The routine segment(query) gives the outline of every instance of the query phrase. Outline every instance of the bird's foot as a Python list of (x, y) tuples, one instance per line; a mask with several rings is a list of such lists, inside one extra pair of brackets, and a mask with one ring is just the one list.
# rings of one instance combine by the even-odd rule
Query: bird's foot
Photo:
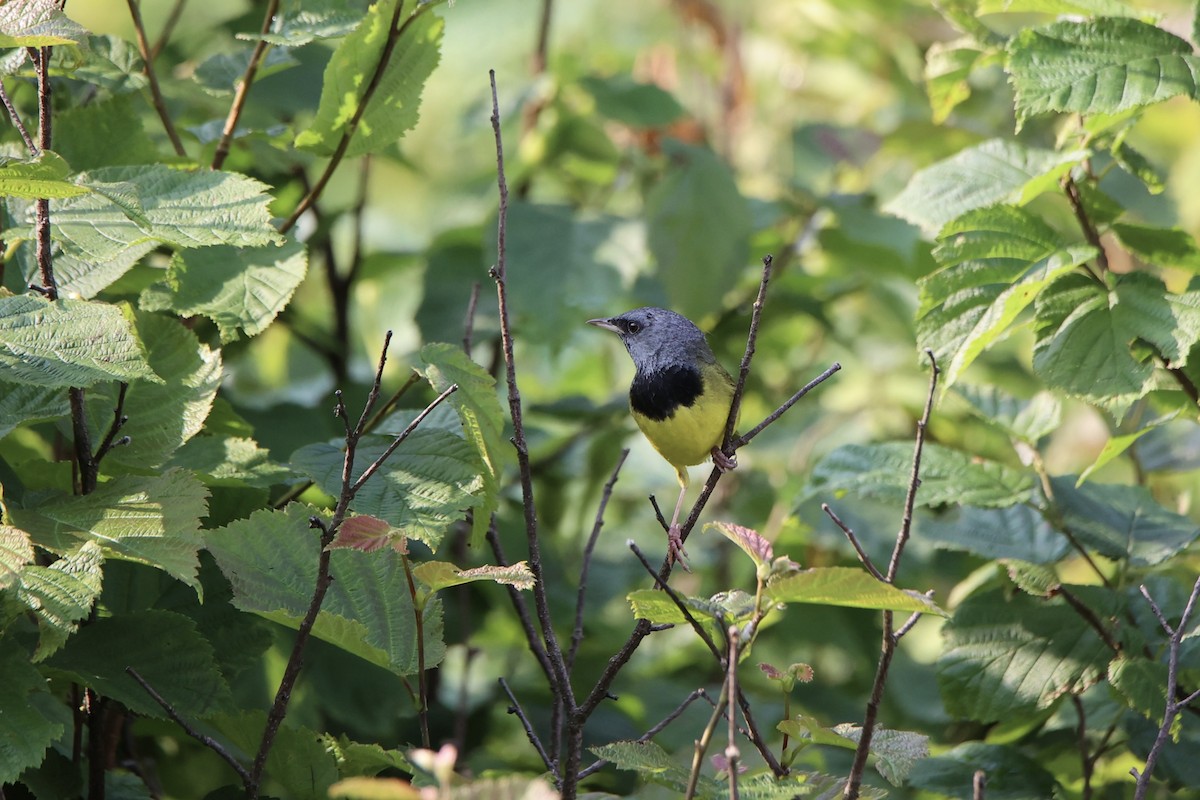
[(718, 447), (713, 447), (711, 451), (711, 455), (715, 466), (723, 473), (729, 472), (733, 470), (737, 467), (737, 460), (736, 455), (727, 455)]
[(681, 567), (687, 572), (691, 572), (690, 568), (686, 560), (687, 553), (684, 547), (681, 532), (681, 527), (677, 524), (673, 524), (668, 530), (668, 558), (673, 563), (678, 562)]

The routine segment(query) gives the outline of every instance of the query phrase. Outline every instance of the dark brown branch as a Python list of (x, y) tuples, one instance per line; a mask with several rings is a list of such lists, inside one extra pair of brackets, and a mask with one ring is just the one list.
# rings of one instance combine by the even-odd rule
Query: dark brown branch
[(191, 737), (214, 752), (221, 758), (237, 773), (244, 783), (248, 781), (250, 777), (249, 773), (243, 765), (217, 740), (198, 731), (187, 722), (168, 701), (163, 698), (132, 666), (128, 666), (124, 669), (164, 711), (179, 726)]
[(828, 504), (822, 503), (821, 508), (844, 533), (855, 550), (861, 563), (873, 577), (883, 582), (887, 582), (885, 576), (879, 572), (861, 545), (853, 531), (841, 520)]
[(89, 494), (95, 489), (98, 475), (90, 440), (90, 432), (88, 428), (84, 389), (73, 387), (68, 389), (69, 403), (71, 410), (73, 442), (78, 480), (78, 493), (84, 495)]
[[(256, 42), (244, 74), (235, 91), (234, 98), (215, 151), (211, 168), (217, 170), (221, 168), (230, 151), (230, 145), (249, 93), (260, 65), (270, 44), (260, 37)], [(279, 0), (269, 0), (260, 31), (261, 36), (268, 34), (279, 7)], [(291, 226), (286, 224), (281, 231), (286, 232)], [(398, 8), (403, 4), (398, 3)]]
[(92, 461), (97, 467), (101, 461), (114, 447), (129, 444), (130, 437), (126, 436), (116, 439), (117, 435), (128, 420), (128, 416), (124, 414), (124, 407), (129, 383), (120, 382), (118, 397), (114, 409), (114, 414), (112, 423), (103, 441), (97, 449)]
[(1112, 636), (1091, 608), (1084, 603), (1065, 587), (1060, 585), (1051, 590), (1051, 596), (1057, 595), (1062, 597), (1075, 612), (1095, 631), (1106, 646), (1116, 654), (1121, 653), (1121, 646)]
[(431, 747), (428, 706), (428, 679), (425, 662), (424, 610), (418, 602), (418, 592), (409, 559), (406, 555), (400, 554), (412, 605), (418, 662), (417, 672), (418, 676), (418, 716), (423, 748), (427, 749)]
[[(35, 241), (40, 275), (45, 296), (54, 301), (58, 299), (59, 292), (52, 264), (50, 227), (50, 201), (47, 197), (35, 200)], [(34, 58), (37, 77), (38, 93), (39, 135), (38, 139), (39, 153), (52, 148), (52, 123), (51, 84), (49, 78), (49, 63), (51, 48), (44, 47), (37, 50), (28, 50)]]
[[(649, 741), (676, 719), (696, 700), (702, 697), (708, 698), (705, 690), (701, 688), (692, 691), (680, 705), (647, 731), (635, 741), (642, 743)], [(580, 781), (611, 763), (603, 758), (592, 764), (581, 772), (578, 777)]]
[(506, 680), (502, 676), (498, 681), (510, 701), (507, 712), (518, 717), (525, 731), (527, 738), (537, 751), (550, 775), (557, 785), (559, 780), (558, 765), (548, 754), (525, 713)]
[[(1075, 217), (1087, 242), (1097, 250), (1096, 262), (1103, 274), (1109, 271), (1109, 264), (1106, 252), (1098, 231), (1088, 216), (1078, 187), (1069, 175), (1062, 179), (1062, 186)], [(1103, 283), (1102, 278), (1093, 274), (1093, 278)]]
[(579, 647), (583, 639), (583, 614), (585, 603), (588, 575), (593, 552), (604, 524), (603, 516), (612, 494), (621, 469), (629, 453), (629, 448), (624, 448), (620, 455), (608, 481), (604, 487), (594, 520), (593, 528), (584, 549), (576, 601), (575, 618), (570, 647), (566, 657), (567, 672), (572, 670)]
[(721, 663), (724, 656), (721, 650), (695, 618), (683, 600), (660, 575), (656, 574), (653, 567), (648, 560), (634, 542), (630, 539), (628, 546), (648, 573), (655, 579), (656, 586), (667, 594), (668, 598), (672, 601), (696, 634), (706, 645), (718, 663)]
[(12, 123), (17, 130), (31, 155), (35, 155), (40, 151), (33, 139), (16, 109), (10, 97), (4, 88), (2, 82), (0, 82), (0, 103), (2, 101)]
[(840, 363), (835, 363), (803, 387), (756, 426), (747, 433), (735, 439), (731, 444), (734, 449), (738, 449), (748, 443), (766, 428), (776, 421), (811, 390), (825, 381), (842, 368)]
[[(458, 384), (452, 384), (437, 397), (422, 411), (411, 422), (388, 446), (380, 456), (365, 469), (358, 479), (351, 485), (350, 490), (351, 499), (355, 496), (365, 483), (428, 416), (432, 411), (458, 389)], [(357, 435), (361, 436), (363, 431), (359, 430)]]
[(153, 65), (154, 57), (148, 41), (137, 0), (126, 0), (135, 30), (136, 41), (144, 64), (143, 71), (147, 79), (154, 107), (159, 117), (177, 155), (181, 157), (186, 156), (186, 152), (168, 112)]
[(894, 582), (905, 547), (910, 537), (916, 496), (920, 483), (920, 464), (929, 421), (932, 411), (940, 370), (932, 350), (926, 349), (926, 353), (931, 365), (930, 385), (923, 413), (918, 425), (909, 484), (905, 500), (902, 521), (893, 550), (886, 577), (889, 583)]
[(728, 451), (740, 413), (741, 404), (752, 360), (756, 350), (756, 343), (773, 262), (773, 257), (769, 254), (762, 258), (763, 268), (758, 291), (753, 307), (746, 347), (741, 361), (722, 441), (722, 449)]

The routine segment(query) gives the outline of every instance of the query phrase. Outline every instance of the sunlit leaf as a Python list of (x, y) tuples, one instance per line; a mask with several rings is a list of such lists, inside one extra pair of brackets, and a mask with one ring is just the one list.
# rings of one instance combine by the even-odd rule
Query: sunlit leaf
[[(0, 157), (0, 196), (10, 196), (28, 198), (66, 198), (88, 193), (88, 189), (67, 181), (71, 169), (65, 160), (57, 154), (49, 151), (43, 152), (29, 160)], [(0, 6), (1, 11), (6, 6)]]
[(1179, 229), (1157, 228), (1126, 223), (1117, 223), (1112, 226), (1113, 232), (1117, 235), (1123, 245), (1147, 264), (1160, 267), (1179, 267), (1194, 271), (1200, 271), (1200, 248), (1191, 234)]
[(433, 592), (453, 586), (478, 581), (490, 581), (501, 584), (510, 585), (523, 590), (531, 589), (535, 582), (527, 563), (523, 561), (507, 566), (498, 566), (490, 565), (464, 570), (450, 563), (437, 561), (430, 561), (416, 565), (413, 569), (413, 575)]
[(100, 547), (95, 542), (87, 542), (75, 551), (56, 561), (48, 567), (33, 565), (25, 566), (20, 573), (16, 596), (38, 619), (40, 634), (34, 661), (40, 661), (59, 649), (76, 630), (79, 622), (88, 616), (101, 590), (103, 555)]
[(29, 47), (38, 47), (77, 44), (87, 36), (87, 31), (63, 13), (61, 4), (56, 0), (10, 0), (0, 7), (0, 48)]
[(176, 451), (167, 464), (168, 467), (181, 467), (197, 472), (209, 485), (245, 485), (263, 488), (286, 482), (294, 478), (294, 473), (286, 467), (273, 461), (269, 452), (252, 439), (243, 437), (205, 435), (192, 438)]
[(803, 571), (771, 581), (767, 586), (766, 596), (773, 601), (783, 603), (809, 603), (813, 604), (946, 615), (932, 600), (918, 593), (902, 590), (877, 579), (861, 568), (853, 567), (822, 567)]
[(7, 589), (20, 581), (20, 574), (24, 566), (33, 562), (34, 553), (31, 541), (27, 533), (17, 528), (7, 525), (0, 525), (0, 590)]

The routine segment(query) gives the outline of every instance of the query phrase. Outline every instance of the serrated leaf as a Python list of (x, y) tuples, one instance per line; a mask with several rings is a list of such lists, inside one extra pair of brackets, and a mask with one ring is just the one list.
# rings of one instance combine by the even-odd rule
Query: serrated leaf
[(1112, 155), (1122, 169), (1142, 181), (1149, 193), (1153, 195), (1161, 194), (1165, 188), (1165, 180), (1156, 167), (1140, 152), (1120, 139), (1109, 149)]
[(58, 77), (66, 76), (86, 84), (93, 84), (114, 94), (138, 91), (146, 87), (148, 82), (144, 73), (144, 64), (136, 45), (132, 41), (113, 35), (88, 35), (84, 41), (84, 46), (77, 48), (54, 48), (51, 60), (51, 75)]
[(166, 467), (181, 467), (197, 473), (210, 485), (243, 485), (264, 488), (290, 481), (294, 478), (294, 473), (286, 467), (271, 460), (269, 451), (250, 438), (229, 436), (203, 435), (191, 439), (176, 451)]
[(915, 765), (908, 777), (909, 785), (938, 795), (969, 798), (975, 771), (982, 771), (987, 775), (986, 796), (989, 800), (1025, 800), (1054, 797), (1057, 793), (1057, 783), (1054, 776), (1040, 763), (1015, 747), (977, 742), (967, 742), (937, 756), (926, 759)]
[[(52, 151), (42, 151), (39, 155), (27, 160), (17, 159), (0, 156), (0, 196), (59, 199), (86, 194), (88, 189), (69, 182), (70, 167), (62, 157)], [(1, 13), (6, 6), (0, 6)]]
[(89, 387), (98, 382), (110, 380), (127, 381), (139, 379), (161, 381), (151, 369), (129, 318), (119, 305), (62, 298), (55, 302), (30, 294), (0, 297), (0, 364), (8, 373), (7, 378), (32, 385), (51, 387)]
[(739, 547), (755, 564), (758, 569), (769, 565), (773, 558), (773, 549), (770, 543), (754, 530), (733, 523), (723, 522), (716, 522), (705, 524), (705, 530), (712, 529), (717, 531)]
[[(295, 629), (307, 613), (316, 579), (321, 546), (318, 533), (309, 527), (310, 510), (295, 502), (282, 511), (261, 511), (206, 535), (206, 546), (232, 585), (236, 607)], [(330, 552), (332, 581), (314, 629), (315, 636), (399, 675), (411, 675), (419, 669), (413, 604), (400, 555), (388, 549), (369, 554), (344, 549)], [(424, 608), (425, 664), (429, 668), (441, 662), (443, 654), (441, 602), (434, 596)]]
[(298, 4), (287, 12), (277, 15), (273, 21), (269, 32), (265, 34), (251, 33), (238, 33), (236, 38), (250, 40), (260, 39), (278, 47), (298, 47), (317, 40), (340, 38), (355, 29), (363, 19), (361, 11), (347, 6), (343, 0), (306, 0), (302, 7)]
[(1161, 563), (1190, 545), (1200, 534), (1200, 528), (1188, 518), (1164, 508), (1144, 486), (1087, 483), (1077, 487), (1072, 476), (1059, 476), (1051, 479), (1055, 504), (1066, 526), (1081, 543), (1110, 558), (1128, 560), (1134, 565), (1151, 566)]
[(355, 515), (346, 519), (339, 528), (332, 542), (327, 546), (331, 549), (338, 548), (354, 549), (367, 553), (377, 551), (393, 541), (403, 546), (396, 552), (407, 553), (407, 548), (402, 535), (398, 537), (389, 536), (395, 530), (387, 522), (368, 515)]
[(1112, 660), (1108, 668), (1108, 680), (1129, 707), (1151, 721), (1160, 722), (1165, 706), (1168, 675), (1167, 665), (1147, 658), (1122, 654)]
[(1028, 505), (1020, 504), (1003, 508), (987, 509), (970, 506), (952, 509), (933, 518), (921, 518), (919, 522), (919, 535), (935, 546), (970, 552), (987, 559), (1017, 559), (1039, 564), (1051, 564), (1062, 558), (1070, 548), (1069, 540), (1049, 525), (1037, 510)]
[(9, 512), (14, 523), (30, 534), (35, 544), (62, 555), (74, 551), (82, 542), (95, 541), (106, 556), (138, 562), (163, 570), (200, 593), (201, 588), (197, 578), (200, 518), (206, 514), (207, 490), (191, 475), (181, 470), (172, 470), (155, 477), (121, 477), (102, 483), (92, 494), (81, 496), (50, 494), (29, 508), (10, 507)]
[(34, 558), (34, 551), (28, 534), (20, 529), (7, 525), (0, 524), (0, 590), (7, 589), (12, 586), (19, 583), (21, 570), (26, 565), (32, 563)]
[[(0, 784), (8, 784), (17, 780), (23, 771), (42, 762), (47, 748), (60, 737), (70, 723), (69, 711), (49, 693), (47, 680), (30, 662), (28, 653), (10, 637), (0, 641), (0, 674), (5, 677), (0, 682), (0, 717), (5, 721), (0, 727)], [(61, 712), (54, 718), (46, 713), (46, 709), (57, 709)]]
[(988, 14), (1010, 13), (1019, 14), (1031, 13), (1061, 15), (1100, 16), (1118, 17), (1123, 16), (1138, 16), (1138, 11), (1121, 0), (979, 0), (976, 13), (981, 15)]
[(504, 437), (505, 416), (496, 393), (496, 380), (484, 369), (471, 361), (461, 349), (445, 343), (431, 343), (421, 349), (421, 359), (426, 365), (424, 375), (435, 391), (441, 392), (456, 384), (459, 388), (446, 400), (457, 412), (464, 436), (477, 455), (483, 490), (475, 494), (472, 542), (481, 541), (499, 501), (500, 484), (505, 467), (512, 462), (514, 454), (511, 445)]
[[(146, 344), (148, 364), (162, 382), (131, 381), (126, 391), (123, 413), (129, 420), (119, 429), (119, 435), (131, 437), (129, 444), (114, 448), (106, 456), (101, 466), (109, 473), (116, 464), (136, 470), (158, 467), (171, 457), (176, 450), (200, 431), (212, 405), (223, 376), (221, 354), (199, 341), (194, 333), (176, 319), (139, 311), (135, 316), (136, 334)], [(119, 392), (119, 386), (107, 384), (95, 388), (86, 395), (92, 442), (101, 442), (112, 423)]]
[(1051, 596), (1061, 583), (1053, 567), (1042, 564), (1036, 564), (1019, 560), (1004, 560), (1001, 562), (1013, 583), (1024, 592), (1033, 596), (1046, 598)]
[(922, 302), (918, 320), (918, 342), (922, 347), (934, 349), (945, 369), (944, 386), (950, 387), (979, 355), (1008, 331), (1021, 313), (1045, 288), (1096, 255), (1093, 247), (1071, 244), (1031, 213), (1013, 206), (995, 206), (966, 213), (944, 227), (933, 255), (945, 267), (920, 281)]
[[(1030, 499), (1034, 481), (1031, 475), (996, 462), (975, 458), (963, 452), (939, 445), (927, 443), (923, 449), (920, 477), (921, 483), (915, 499), (920, 506), (955, 504), (1002, 507), (1024, 502)], [(818, 493), (835, 497), (847, 493), (901, 503), (907, 491), (911, 474), (913, 445), (907, 441), (872, 445), (846, 445), (832, 452), (818, 463), (810, 477), (808, 494)]]
[(490, 565), (464, 570), (451, 563), (438, 561), (418, 563), (413, 569), (414, 577), (421, 581), (433, 593), (449, 587), (477, 581), (490, 581), (524, 590), (532, 589), (535, 582), (527, 563), (523, 561), (505, 567)]
[(672, 308), (693, 320), (716, 311), (724, 293), (733, 287), (744, 268), (748, 243), (752, 228), (750, 207), (736, 185), (732, 171), (717, 155), (708, 149), (674, 144), (666, 150), (672, 164), (661, 179), (655, 182), (645, 199), (648, 243)]
[(775, 602), (784, 603), (807, 603), (845, 607), (927, 613), (948, 616), (932, 600), (918, 593), (902, 590), (875, 578), (864, 570), (856, 567), (824, 567), (805, 570), (770, 581), (766, 588), (766, 597)]
[(68, 393), (60, 387), (33, 386), (22, 383), (16, 383), (0, 380), (0, 438), (6, 436), (13, 430), (26, 423), (53, 419), (65, 416), (70, 413)]
[(165, 720), (167, 714), (125, 670), (130, 666), (182, 715), (190, 719), (207, 716), (230, 702), (229, 688), (217, 667), (212, 646), (200, 635), (191, 619), (175, 612), (151, 609), (143, 611), (96, 619), (73, 635), (46, 664), (105, 696), (118, 700), (139, 714)]
[(140, 297), (141, 308), (149, 310), (168, 310), (183, 316), (206, 316), (217, 324), (223, 343), (237, 339), (239, 331), (253, 337), (266, 329), (287, 304), (306, 274), (308, 259), (304, 245), (288, 237), (281, 246), (247, 247), (215, 246), (184, 250), (173, 257), (164, 280), (147, 288)]
[(387, 58), (376, 89), (358, 123), (345, 153), (348, 158), (374, 152), (390, 146), (417, 123), (422, 89), (439, 60), (444, 23), (419, 3), (406, 19), (400, 19), (404, 4), (399, 0), (381, 0), (369, 8), (366, 16), (356, 29), (339, 44), (325, 70), (320, 101), (315, 119), (295, 140), (295, 147), (330, 156), (354, 119), (367, 86), (372, 83), (381, 59)]
[(1200, 248), (1191, 234), (1179, 229), (1156, 228), (1126, 223), (1115, 223), (1111, 228), (1124, 246), (1147, 264), (1158, 267), (1179, 267), (1192, 271), (1200, 271)]
[[(53, 122), (56, 147), (74, 171), (86, 171), (106, 167), (153, 163), (159, 158), (156, 145), (144, 129), (135, 94), (115, 94), (108, 98), (57, 111)], [(87, 189), (78, 185), (81, 193)]]
[[(876, 728), (873, 733), (869, 750), (876, 759), (875, 767), (885, 779), (894, 786), (898, 786), (905, 781), (909, 773), (916, 764), (929, 756), (929, 737), (915, 732)], [(862, 732), (861, 726), (845, 723), (834, 726), (833, 732), (856, 744), (861, 740)]]
[[(476, 452), (461, 435), (423, 426), (416, 429), (361, 489), (350, 506), (354, 512), (384, 519), (407, 537), (420, 540), (435, 550), (450, 524), (462, 518), (465, 510), (478, 502), (483, 490)], [(344, 456), (343, 448), (333, 443), (318, 443), (303, 447), (292, 455), (291, 466), (312, 478), (324, 491), (335, 496), (340, 494)], [(391, 443), (392, 437), (372, 434), (363, 437), (358, 445), (353, 478), (357, 478)]]
[[(619, 769), (635, 771), (644, 779), (666, 787), (680, 796), (684, 795), (688, 784), (689, 772), (681, 766), (660, 746), (654, 742), (618, 741), (609, 744), (590, 748), (597, 757), (609, 761)], [(723, 785), (706, 775), (700, 775), (697, 785), (696, 797), (715, 797)]]
[[(339, 771), (335, 753), (328, 743), (328, 737), (299, 724), (294, 719), (279, 728), (276, 740), (267, 758), (264, 773), (271, 782), (280, 786), (277, 796), (297, 800), (327, 800), (329, 787), (337, 781)], [(231, 744), (234, 752), (252, 754), (256, 752), (266, 723), (266, 713), (261, 711), (243, 712), (233, 713), (217, 713), (205, 721), (215, 729)]]
[(989, 722), (1046, 708), (1065, 693), (1079, 693), (1102, 677), (1111, 652), (1075, 612), (1064, 604), (1047, 602), (1019, 594), (1007, 599), (999, 591), (990, 591), (967, 599), (943, 628), (945, 647), (938, 663), (938, 680), (947, 712), (956, 717)]
[(101, 591), (103, 555), (99, 545), (88, 541), (77, 550), (56, 561), (49, 568), (30, 564), (21, 571), (16, 596), (38, 619), (40, 634), (34, 661), (40, 661), (57, 651), (77, 628), (77, 623), (88, 616)]
[(1015, 106), (1019, 122), (1048, 111), (1110, 114), (1159, 102), (1178, 95), (1196, 97), (1200, 63), (1187, 41), (1141, 20), (1126, 18), (1100, 18), (1084, 22), (1062, 21), (1037, 29), (1024, 29), (1009, 41), (1007, 67), (1015, 93)]
[(992, 139), (969, 148), (917, 172), (902, 192), (884, 205), (884, 210), (933, 232), (969, 211), (1002, 203), (1024, 203), (1057, 186), (1057, 180), (1088, 155), (1083, 151), (1060, 152), (1028, 147), (1010, 140)]
[(10, 0), (0, 6), (0, 48), (46, 47), (51, 46), (77, 44), (87, 36), (87, 31), (63, 13), (60, 3), (55, 0)]
[(1050, 392), (1040, 392), (1028, 400), (1021, 400), (992, 385), (976, 386), (965, 386), (960, 384), (956, 388), (957, 392), (972, 405), (972, 409), (981, 420), (1002, 430), (1012, 438), (1033, 446), (1058, 428), (1062, 419), (1062, 402)]
[(130, 248), (149, 242), (163, 242), (179, 247), (200, 247), (214, 245), (257, 247), (282, 241), (272, 224), (268, 205), (271, 199), (265, 184), (241, 174), (209, 170), (181, 171), (165, 165), (104, 167), (78, 176), (77, 183), (91, 190), (89, 194), (56, 202), (52, 219), (52, 235), (68, 255), (92, 261), (109, 261)]
[(1033, 363), (1035, 371), (1049, 385), (1092, 402), (1103, 404), (1120, 413), (1151, 389), (1155, 363), (1131, 353), (1131, 343), (1144, 342), (1173, 367), (1185, 367), (1190, 350), (1200, 339), (1200, 290), (1176, 294), (1168, 292), (1160, 279), (1145, 273), (1132, 273), (1121, 276), (1110, 291), (1090, 280), (1072, 276), (1055, 284), (1037, 299), (1036, 334)]
[[(671, 598), (663, 591), (646, 589), (631, 592), (626, 596), (635, 619), (645, 620), (658, 624), (690, 625), (687, 617)], [(721, 629), (731, 621), (730, 616), (737, 617), (727, 613), (726, 604), (719, 602), (715, 599), (706, 599), (682, 595), (681, 600), (691, 616), (710, 636), (718, 636)], [(752, 603), (753, 599), (743, 594), (739, 599), (748, 600)], [(753, 610), (750, 604), (747, 610)]]

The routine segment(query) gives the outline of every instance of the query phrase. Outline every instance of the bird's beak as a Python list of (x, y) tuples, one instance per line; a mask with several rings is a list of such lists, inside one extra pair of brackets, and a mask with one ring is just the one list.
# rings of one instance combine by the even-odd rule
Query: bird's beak
[(596, 319), (587, 320), (587, 324), (593, 325), (602, 328), (618, 333), (622, 330), (609, 319), (603, 318), (598, 318)]

